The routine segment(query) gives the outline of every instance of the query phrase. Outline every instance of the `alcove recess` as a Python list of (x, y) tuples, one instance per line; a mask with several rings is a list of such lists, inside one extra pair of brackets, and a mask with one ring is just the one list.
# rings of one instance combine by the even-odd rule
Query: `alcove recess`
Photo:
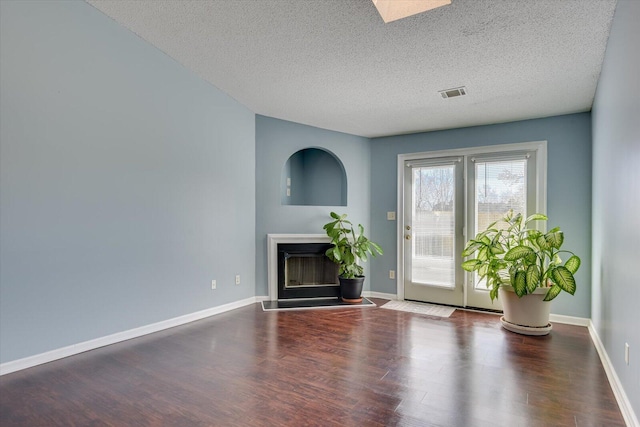
[(296, 152), (290, 156), (283, 168), (281, 178), (281, 205), (326, 206), (347, 206), (347, 179), (343, 164), (332, 152), (319, 148), (306, 148)]

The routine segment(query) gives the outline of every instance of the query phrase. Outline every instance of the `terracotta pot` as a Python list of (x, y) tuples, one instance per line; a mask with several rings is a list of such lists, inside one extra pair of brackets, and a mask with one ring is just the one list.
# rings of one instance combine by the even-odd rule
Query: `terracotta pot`
[(505, 328), (511, 331), (527, 335), (547, 335), (551, 329), (551, 324), (549, 323), (550, 305), (550, 301), (543, 301), (549, 288), (539, 288), (532, 294), (525, 295), (520, 298), (514, 292), (513, 287), (502, 285), (499, 290), (499, 297), (502, 303), (504, 314), (502, 323)]
[(363, 300), (361, 295), (365, 278), (364, 276), (360, 276), (352, 279), (347, 278), (339, 277), (341, 297), (344, 302), (351, 303), (359, 303)]

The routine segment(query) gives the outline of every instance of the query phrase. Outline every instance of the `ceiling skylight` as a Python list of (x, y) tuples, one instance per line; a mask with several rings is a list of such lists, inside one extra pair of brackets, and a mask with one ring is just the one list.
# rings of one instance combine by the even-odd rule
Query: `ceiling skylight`
[(420, 13), (443, 6), (451, 4), (451, 0), (372, 0), (385, 23), (387, 23)]

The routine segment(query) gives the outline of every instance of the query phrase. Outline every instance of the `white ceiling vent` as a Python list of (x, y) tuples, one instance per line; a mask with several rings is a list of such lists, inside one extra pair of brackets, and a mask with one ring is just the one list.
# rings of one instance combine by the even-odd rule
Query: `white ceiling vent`
[(462, 86), (463, 87), (460, 87), (449, 89), (438, 91), (441, 95), (443, 99), (451, 98), (461, 96), (467, 95), (467, 91), (466, 87)]

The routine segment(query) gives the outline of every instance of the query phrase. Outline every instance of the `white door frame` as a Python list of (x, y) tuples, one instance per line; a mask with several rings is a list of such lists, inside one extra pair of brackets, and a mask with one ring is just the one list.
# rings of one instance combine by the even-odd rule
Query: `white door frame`
[[(397, 299), (404, 300), (404, 180), (404, 169), (405, 161), (409, 160), (459, 156), (465, 157), (465, 168), (464, 172), (465, 186), (467, 174), (466, 163), (466, 157), (475, 155), (498, 152), (503, 153), (511, 151), (518, 151), (533, 150), (537, 151), (536, 170), (537, 203), (535, 212), (546, 213), (547, 209), (547, 140), (496, 145), (412, 153), (398, 154), (397, 159), (397, 257), (396, 265), (397, 271), (396, 277)], [(465, 242), (469, 240), (467, 234), (468, 214), (466, 190), (465, 192), (465, 205), (463, 233)], [(469, 273), (465, 273), (463, 289), (464, 297), (464, 306), (467, 306), (467, 290), (469, 278)]]

